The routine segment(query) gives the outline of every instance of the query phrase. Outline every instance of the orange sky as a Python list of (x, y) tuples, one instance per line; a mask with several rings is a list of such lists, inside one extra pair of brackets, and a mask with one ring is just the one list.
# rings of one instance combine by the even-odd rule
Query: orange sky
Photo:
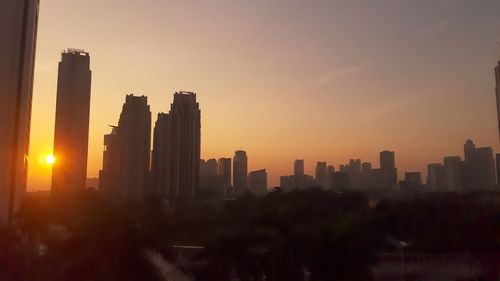
[(237, 148), (248, 152), (250, 170), (268, 168), (270, 187), (279, 183), (279, 175), (292, 173), (293, 159), (306, 159), (306, 170), (312, 175), (316, 161), (326, 161), (337, 166), (351, 158), (361, 158), (378, 166), (378, 152), (384, 149), (395, 150), (400, 173), (409, 170), (425, 171), (427, 162), (440, 162), (445, 155), (462, 155), (462, 143), (472, 137), (478, 145), (498, 148), (493, 68), (500, 52), (496, 46), (500, 41), (500, 1), (433, 0), (411, 1), (384, 0), (376, 1), (224, 0), (175, 1), (151, 0), (138, 1), (100, 0), (46, 0), (41, 3), (34, 90), (28, 190), (50, 189), (50, 168), (39, 163), (39, 158), (51, 151), (53, 143), (57, 72), (61, 51), (67, 48), (79, 48), (90, 52), (93, 75), (88, 175), (95, 178), (102, 163), (103, 135), (109, 132), (108, 124), (116, 124), (126, 93), (148, 95), (154, 121), (158, 112), (168, 110), (174, 90), (197, 91), (202, 113), (202, 157), (208, 158), (230, 157)]

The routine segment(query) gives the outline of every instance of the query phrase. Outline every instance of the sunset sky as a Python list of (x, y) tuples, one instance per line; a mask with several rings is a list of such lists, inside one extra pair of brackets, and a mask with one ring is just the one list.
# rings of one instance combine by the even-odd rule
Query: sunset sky
[(353, 157), (372, 162), (378, 168), (378, 152), (385, 149), (396, 151), (396, 161), (401, 176), (404, 171), (425, 171), (427, 163), (441, 162), (444, 155), (461, 155), (464, 141), (470, 137), (480, 146), (492, 146), (500, 152), (496, 119), (493, 69), (500, 54), (500, 0), (358, 0), (352, 1), (316, 0), (149, 0), (135, 1), (113, 0), (43, 0), (40, 11), (33, 105), (28, 190), (50, 189), (51, 170), (40, 161), (52, 150), (54, 129), (57, 71), (61, 51), (68, 48), (78, 48), (90, 52), (93, 75), (90, 126), (88, 177), (97, 177), (102, 164), (103, 137), (118, 120), (126, 94), (147, 95), (154, 121), (158, 112), (168, 111), (175, 90), (196, 91), (202, 112), (202, 158), (232, 157), (236, 149), (245, 149), (249, 157), (249, 170), (268, 168), (270, 187), (278, 184), (280, 175), (293, 174), (293, 159), (306, 159), (306, 172), (313, 175), (316, 161), (326, 161), (337, 166)]

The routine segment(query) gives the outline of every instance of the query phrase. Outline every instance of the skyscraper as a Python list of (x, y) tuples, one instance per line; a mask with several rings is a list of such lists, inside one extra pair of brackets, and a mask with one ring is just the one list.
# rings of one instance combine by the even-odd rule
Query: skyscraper
[(263, 195), (267, 193), (267, 173), (265, 169), (260, 170), (249, 172), (248, 179), (250, 190), (251, 192), (258, 195)]
[(380, 154), (380, 168), (379, 177), (382, 177), (379, 181), (383, 188), (395, 188), (397, 184), (397, 170), (395, 164), (395, 153), (392, 151), (381, 151)]
[(117, 202), (121, 203), (129, 201), (137, 201), (142, 200), (145, 194), (149, 179), (150, 155), (151, 121), (151, 114), (146, 96), (141, 96), (127, 95), (126, 100), (121, 113), (119, 123), (117, 127), (113, 127), (111, 134), (104, 136), (104, 141), (105, 147), (103, 155), (103, 168), (100, 172), (100, 189)]
[(57, 160), (54, 164), (52, 174), (52, 194), (58, 193), (67, 192), (85, 189), (85, 184), (87, 172), (88, 141), (91, 89), (91, 81), (90, 58), (88, 53), (81, 50), (71, 49), (62, 53), (62, 59), (59, 65), (55, 126), (54, 145), (54, 154)]
[(231, 186), (231, 170), (232, 172), (231, 165), (231, 158), (221, 158), (219, 159), (218, 160), (218, 175), (222, 177), (223, 182), (225, 189), (226, 187), (226, 192), (230, 191), (228, 190)]
[(464, 145), (464, 154), (465, 162), (468, 163), (471, 161), (472, 156), (474, 153), (476, 149), (476, 147), (473, 141), (469, 139), (468, 139)]
[[(195, 198), (199, 187), (200, 165), (201, 125), (201, 112), (194, 92), (181, 92), (174, 93), (174, 100), (171, 105), (169, 114), (160, 114), (156, 123), (154, 136), (152, 169), (153, 173), (153, 184), (156, 190), (169, 197), (170, 200), (183, 202), (191, 200)], [(215, 173), (217, 167), (215, 162)]]
[(496, 85), (495, 89), (496, 93), (497, 109), (497, 113), (499, 130), (499, 138), (500, 136), (500, 59), (497, 63), (497, 65), (495, 68), (495, 77)]
[(304, 172), (304, 161), (303, 159), (299, 159), (294, 161), (294, 176), (299, 177), (303, 177), (305, 173)]
[(482, 147), (476, 149), (471, 160), (470, 164), (467, 168), (471, 171), (468, 175), (473, 179), (469, 181), (470, 185), (466, 186), (471, 190), (477, 190), (490, 191), (494, 189), (496, 180), (495, 161), (493, 151), (491, 147)]
[(445, 190), (445, 174), (443, 165), (439, 163), (435, 163), (433, 164), (429, 164), (428, 167), (428, 171), (427, 184), (429, 191), (434, 192), (441, 192)]
[(241, 150), (235, 152), (233, 160), (233, 185), (235, 192), (235, 196), (240, 196), (244, 195), (247, 191), (247, 182), (248, 164), (248, 160), (246, 152)]
[(450, 192), (454, 191), (457, 192), (463, 191), (464, 181), (464, 165), (459, 156), (451, 156), (449, 157), (445, 157), (444, 160), (444, 190)]
[(39, 2), (38, 0), (1, 0), (0, 6), (0, 121), (0, 224), (10, 223), (13, 216), (18, 210), (22, 198), (26, 190), (26, 182), (28, 162), (28, 154), (30, 130), (31, 107), (34, 69)]
[(151, 166), (152, 180), (152, 192), (163, 197), (168, 197), (170, 194), (170, 189), (171, 172), (170, 168), (171, 154), (171, 150), (169, 146), (170, 142), (168, 138), (170, 137), (170, 122), (169, 115), (164, 113), (159, 113), (154, 127), (153, 138), (153, 148), (151, 156), (152, 158)]
[(500, 186), (500, 154), (496, 154), (496, 164), (497, 180), (497, 188), (499, 188)]
[(318, 187), (327, 187), (328, 183), (327, 163), (325, 162), (317, 162), (315, 174), (316, 184), (320, 186)]

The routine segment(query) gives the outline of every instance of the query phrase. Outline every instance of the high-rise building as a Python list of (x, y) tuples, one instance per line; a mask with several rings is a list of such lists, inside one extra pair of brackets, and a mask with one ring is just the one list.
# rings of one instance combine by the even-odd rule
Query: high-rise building
[(372, 164), (368, 162), (364, 162), (361, 166), (361, 170), (362, 186), (364, 188), (370, 188), (374, 187), (375, 183), (374, 172), (372, 168)]
[(151, 113), (146, 96), (141, 96), (127, 95), (125, 105), (124, 103), (117, 128), (113, 127), (111, 134), (105, 135), (104, 139), (103, 168), (100, 172), (100, 180), (99, 178), (100, 189), (106, 194), (119, 203), (142, 200), (147, 192), (147, 188), (149, 184), (150, 151), (151, 135)]
[(445, 191), (445, 174), (443, 165), (439, 163), (435, 163), (433, 164), (429, 164), (428, 167), (428, 171), (427, 184), (429, 191), (434, 192), (440, 192)]
[(412, 185), (418, 186), (422, 185), (422, 177), (421, 172), (406, 172), (404, 181)]
[[(199, 188), (200, 166), (201, 130), (201, 112), (197, 101), (195, 93), (182, 91), (174, 93), (174, 100), (171, 105), (169, 114), (159, 114), (155, 129), (155, 134), (153, 146), (153, 160), (152, 165), (154, 190), (158, 191), (168, 197), (171, 201), (178, 202), (183, 202), (195, 199), (197, 193)], [(217, 165), (215, 161), (215, 174), (217, 170)]]
[(444, 180), (445, 178), (444, 187), (444, 191), (453, 192), (453, 191), (458, 192), (463, 191), (464, 181), (464, 165), (459, 156), (444, 157)]
[(491, 147), (482, 147), (476, 149), (471, 159), (470, 164), (466, 167), (471, 171), (466, 175), (472, 177), (468, 182), (467, 190), (479, 190), (486, 191), (493, 190), (495, 187), (496, 180), (495, 161), (493, 151)]
[(59, 65), (55, 126), (54, 143), (54, 154), (57, 160), (53, 165), (52, 176), (52, 194), (58, 194), (72, 192), (85, 189), (87, 170), (88, 142), (91, 90), (91, 81), (90, 58), (88, 53), (81, 50), (71, 49), (62, 53), (62, 59)]
[(500, 154), (496, 154), (496, 164), (497, 180), (497, 187), (500, 187)]
[(213, 176), (217, 176), (218, 174), (218, 164), (216, 159), (208, 159), (206, 163), (206, 171), (208, 175)]
[(0, 224), (10, 223), (14, 215), (19, 209), (21, 200), (26, 190), (26, 180), (27, 174), (31, 111), (37, 28), (39, 4), (39, 0), (1, 0), (0, 6), (0, 121)]
[(262, 195), (267, 193), (267, 173), (265, 169), (254, 171), (253, 171), (249, 173), (248, 177), (249, 187), (251, 192), (258, 195)]
[(305, 173), (304, 170), (304, 160), (302, 159), (297, 159), (299, 160), (295, 160), (294, 165), (294, 176), (299, 177), (303, 177)]
[(491, 148), (489, 147), (476, 148), (472, 140), (467, 140), (464, 146), (464, 155), (465, 159), (464, 166), (464, 191), (492, 190), (496, 184), (495, 157)]
[(316, 168), (315, 175), (316, 184), (320, 186), (318, 187), (327, 187), (328, 181), (327, 163), (325, 162), (317, 162)]
[(231, 170), (232, 172), (231, 165), (231, 158), (220, 158), (218, 161), (218, 175), (222, 177), (224, 185), (226, 189), (230, 187), (231, 185)]
[(500, 136), (500, 60), (499, 60), (496, 67), (495, 68), (495, 77), (496, 85), (495, 89), (496, 93), (497, 109), (497, 113), (499, 130), (499, 138)]
[(469, 139), (468, 139), (464, 145), (464, 155), (465, 161), (466, 163), (470, 163), (472, 156), (474, 153), (476, 149), (476, 147), (473, 141)]
[(362, 178), (361, 174), (362, 170), (361, 165), (361, 160), (359, 159), (350, 159), (348, 167), (348, 176), (349, 174), (350, 187), (354, 189), (358, 189), (361, 188), (362, 184)]
[(240, 196), (244, 195), (247, 191), (247, 182), (248, 164), (248, 160), (246, 152), (241, 150), (235, 152), (233, 160), (233, 185), (235, 192), (235, 196)]
[(151, 156), (152, 192), (163, 197), (168, 197), (170, 193), (169, 189), (171, 176), (170, 165), (170, 148), (168, 147), (169, 143), (168, 139), (170, 135), (169, 128), (170, 130), (170, 122), (169, 115), (164, 113), (159, 113), (154, 127), (153, 138), (153, 148)]
[(382, 188), (395, 188), (397, 184), (397, 170), (395, 164), (395, 153), (392, 151), (381, 151), (380, 154), (380, 168), (379, 177), (378, 181), (381, 185)]

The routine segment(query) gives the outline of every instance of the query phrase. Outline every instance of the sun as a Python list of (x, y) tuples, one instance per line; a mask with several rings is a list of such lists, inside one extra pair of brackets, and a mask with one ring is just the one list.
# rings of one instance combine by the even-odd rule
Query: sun
[(44, 161), (45, 159), (45, 162), (46, 164), (51, 165), (55, 164), (56, 160), (55, 156), (51, 154), (47, 155), (46, 154)]

